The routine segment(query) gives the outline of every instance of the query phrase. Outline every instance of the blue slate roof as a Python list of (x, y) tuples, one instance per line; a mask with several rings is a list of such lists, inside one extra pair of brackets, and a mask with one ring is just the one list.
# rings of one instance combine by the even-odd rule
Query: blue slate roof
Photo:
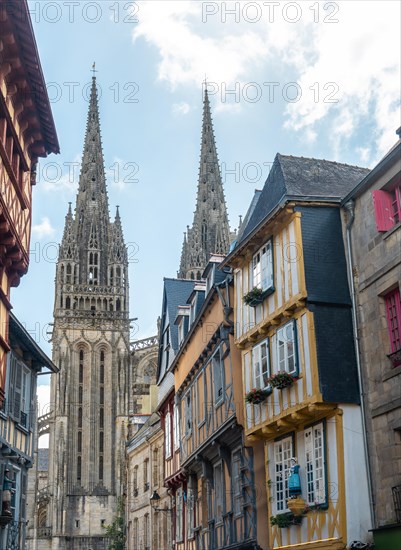
[(303, 200), (307, 199), (314, 200), (334, 200), (339, 202), (369, 173), (369, 169), (318, 159), (288, 156), (277, 154), (263, 189), (257, 201), (246, 225), (244, 223), (241, 238), (238, 243), (243, 241), (282, 201), (294, 199)]
[(183, 279), (174, 279), (164, 278), (164, 287), (163, 310), (162, 314), (164, 314), (164, 310), (166, 307), (169, 317), (170, 329), (171, 345), (175, 354), (178, 349), (178, 326), (173, 324), (177, 314), (177, 310), (178, 306), (186, 304), (187, 300), (195, 285), (195, 281)]

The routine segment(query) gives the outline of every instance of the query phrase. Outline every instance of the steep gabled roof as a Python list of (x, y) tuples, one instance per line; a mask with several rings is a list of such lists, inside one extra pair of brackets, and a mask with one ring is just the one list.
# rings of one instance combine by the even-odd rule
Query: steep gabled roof
[(286, 200), (323, 200), (333, 202), (339, 202), (348, 193), (369, 173), (369, 169), (318, 159), (288, 156), (277, 154), (265, 184), (247, 224), (243, 230), (241, 239), (238, 244), (246, 239), (249, 234), (282, 202)]
[(187, 300), (195, 285), (195, 281), (182, 279), (174, 279), (164, 278), (164, 293), (170, 324), (171, 345), (175, 354), (178, 349), (178, 326), (173, 324), (177, 314), (178, 306), (186, 304)]

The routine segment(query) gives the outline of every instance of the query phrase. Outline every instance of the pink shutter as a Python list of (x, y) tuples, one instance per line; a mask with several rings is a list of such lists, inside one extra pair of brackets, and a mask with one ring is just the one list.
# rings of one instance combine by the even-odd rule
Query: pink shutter
[(372, 192), (375, 215), (377, 230), (380, 232), (389, 231), (394, 225), (394, 220), (392, 214), (392, 198), (391, 194), (386, 191), (382, 190), (376, 190)]

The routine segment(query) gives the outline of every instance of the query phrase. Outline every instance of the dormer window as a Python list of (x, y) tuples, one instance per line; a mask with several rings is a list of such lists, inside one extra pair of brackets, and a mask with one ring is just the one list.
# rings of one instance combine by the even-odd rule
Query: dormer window
[(214, 264), (209, 271), (206, 281), (206, 295), (208, 294), (212, 287), (214, 283), (215, 271), (216, 266)]
[(196, 315), (196, 293), (192, 300), (190, 306), (190, 325), (192, 325), (195, 319)]

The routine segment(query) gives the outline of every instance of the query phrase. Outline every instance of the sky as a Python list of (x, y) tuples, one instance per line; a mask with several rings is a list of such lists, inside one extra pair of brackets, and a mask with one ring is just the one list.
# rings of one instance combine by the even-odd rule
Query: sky
[[(130, 316), (138, 318), (132, 329), (132, 340), (154, 335), (161, 309), (163, 277), (175, 277), (178, 270), (184, 231), (192, 222), (195, 205), (200, 150), (203, 82), (207, 79), (218, 151), (231, 228), (238, 227), (239, 216), (245, 214), (255, 189), (262, 188), (276, 153), (327, 159), (372, 168), (396, 141), (395, 131), (400, 125), (400, 3), (396, 1), (282, 2), (114, 1), (28, 1), (62, 153), (40, 160), (37, 185), (33, 191), (33, 219), (30, 268), (17, 290), (11, 294), (14, 312), (42, 348), (51, 356), (48, 332), (52, 321), (56, 259), (69, 201), (75, 203), (88, 106), (92, 63), (96, 62), (102, 137), (111, 217), (119, 205), (130, 261)], [(48, 377), (40, 377), (39, 399), (43, 413), (49, 400)]]

